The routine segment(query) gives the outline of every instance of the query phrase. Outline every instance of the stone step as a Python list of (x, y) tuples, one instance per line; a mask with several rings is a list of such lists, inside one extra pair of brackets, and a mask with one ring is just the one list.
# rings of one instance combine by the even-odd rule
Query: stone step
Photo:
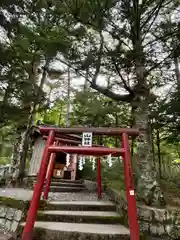
[(51, 184), (51, 186), (55, 186), (70, 187), (85, 187), (84, 184), (80, 183), (76, 183), (66, 182), (52, 181)]
[(47, 208), (44, 210), (60, 210), (85, 211), (116, 211), (116, 207), (112, 202), (108, 201), (49, 201), (45, 208)]
[(61, 186), (63, 187), (59, 186), (51, 186), (50, 188), (50, 192), (79, 192), (87, 189), (84, 187), (66, 187), (68, 186), (65, 187)]
[(54, 178), (54, 176), (51, 180), (51, 182), (55, 182), (68, 183), (82, 184), (83, 182), (83, 180), (76, 180), (64, 179)]
[[(36, 222), (35, 225), (33, 240), (75, 240), (79, 239), (84, 240), (118, 240), (130, 240), (130, 234), (129, 230), (125, 227), (119, 224), (118, 225), (114, 225), (108, 224), (110, 225), (96, 224), (72, 223), (56, 222), (55, 222)], [(18, 240), (21, 240), (21, 234), (25, 223), (21, 223), (20, 225), (19, 232), (19, 236)]]
[(45, 221), (62, 222), (66, 222), (85, 223), (114, 224), (124, 223), (123, 222), (123, 220), (118, 213), (114, 212), (92, 211), (39, 211), (37, 217), (37, 221)]
[[(55, 182), (68, 183), (83, 184), (83, 180), (75, 180), (65, 179), (61, 179), (53, 177), (51, 180), (51, 182)], [(36, 176), (28, 176), (28, 180), (34, 182), (36, 182), (37, 178)]]

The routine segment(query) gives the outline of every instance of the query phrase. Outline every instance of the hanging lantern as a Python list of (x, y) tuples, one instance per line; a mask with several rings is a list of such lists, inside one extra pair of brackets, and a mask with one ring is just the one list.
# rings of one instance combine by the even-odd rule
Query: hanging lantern
[(112, 158), (111, 154), (109, 155), (108, 155), (107, 159), (109, 167), (112, 167), (113, 163), (112, 162)]
[(79, 159), (79, 162), (78, 167), (81, 172), (83, 169), (83, 159), (82, 155)]
[(66, 154), (66, 166), (68, 167), (70, 164), (70, 154)]

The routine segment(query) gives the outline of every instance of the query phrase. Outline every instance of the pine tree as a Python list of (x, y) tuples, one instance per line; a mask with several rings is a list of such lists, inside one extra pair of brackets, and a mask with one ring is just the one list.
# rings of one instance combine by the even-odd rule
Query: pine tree
[[(161, 34), (162, 23), (165, 21), (164, 14), (171, 15), (177, 7), (172, 1), (164, 0), (138, 1), (140, 0), (108, 1), (80, 1), (75, 5), (73, 1), (63, 1), (69, 12), (74, 18), (78, 22), (89, 29), (88, 33), (79, 48), (80, 61), (74, 64), (74, 68), (79, 69), (78, 73), (85, 77), (88, 68), (89, 73), (88, 80), (92, 88), (114, 100), (120, 102), (129, 102), (132, 107), (132, 112), (134, 120), (134, 127), (139, 128), (141, 132), (137, 140), (137, 155), (140, 173), (137, 188), (138, 197), (147, 204), (159, 204), (162, 198), (162, 194), (160, 189), (152, 159), (152, 144), (150, 138), (149, 116), (151, 103), (155, 101), (155, 96), (151, 89), (159, 83), (159, 80), (157, 76), (161, 74), (160, 70), (166, 64), (166, 60), (172, 56), (171, 50), (165, 53), (161, 50), (163, 46), (162, 40), (167, 41), (172, 38), (172, 31), (167, 32), (165, 36)], [(106, 86), (100, 85), (98, 79), (99, 74), (106, 82)], [(177, 32), (179, 27), (174, 27), (173, 32)], [(84, 53), (82, 50), (84, 45)]]

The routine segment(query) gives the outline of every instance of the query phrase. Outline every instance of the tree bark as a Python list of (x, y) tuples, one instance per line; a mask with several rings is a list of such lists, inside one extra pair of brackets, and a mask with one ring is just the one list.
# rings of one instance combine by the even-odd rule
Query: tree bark
[(147, 100), (145, 98), (138, 102), (137, 103), (135, 107), (134, 105), (134, 111), (133, 111), (135, 122), (135, 127), (141, 129), (140, 136), (136, 139), (137, 143), (137, 149), (138, 169), (139, 173), (138, 171), (137, 191), (137, 195), (138, 199), (148, 205), (164, 205), (164, 199), (161, 191), (160, 186), (157, 180), (157, 175), (155, 167), (153, 163), (152, 142), (151, 142), (149, 122), (148, 116), (149, 110), (149, 108)]
[(2, 123), (6, 122), (7, 118), (6, 120), (7, 117), (4, 119), (6, 111), (6, 108), (8, 104), (8, 100), (13, 91), (12, 86), (11, 88), (11, 83), (12, 82), (8, 83), (8, 85), (5, 91), (3, 98), (3, 100), (0, 107), (0, 128), (2, 124)]
[(67, 106), (66, 121), (66, 127), (69, 127), (70, 125), (70, 108), (71, 104), (70, 93), (71, 83), (70, 72), (70, 68), (68, 68), (68, 77), (67, 81), (68, 79), (67, 94)]
[(179, 64), (179, 60), (177, 56), (174, 56), (174, 60), (175, 70), (176, 77), (178, 89), (180, 89), (180, 75)]
[[(18, 180), (19, 184), (21, 184), (24, 177), (25, 173), (26, 160), (29, 146), (29, 136), (31, 128), (33, 121), (34, 116), (36, 112), (39, 100), (41, 96), (40, 97), (40, 93), (42, 89), (45, 82), (46, 77), (47, 73), (47, 68), (49, 65), (50, 59), (48, 59), (45, 64), (41, 79), (40, 84), (37, 91), (36, 98), (32, 105), (31, 111), (28, 120), (26, 130), (22, 135), (22, 139), (20, 147), (18, 162), (19, 164), (19, 173)], [(37, 78), (37, 73), (36, 71), (32, 73), (34, 75), (29, 77), (33, 77), (33, 81), (35, 81), (36, 76)], [(37, 71), (37, 68), (36, 69)]]
[(152, 126), (151, 128), (151, 136), (152, 150), (153, 162), (154, 166), (156, 166), (155, 155), (154, 141), (154, 136)]
[(161, 179), (162, 178), (162, 174), (161, 170), (162, 170), (161, 158), (161, 154), (160, 141), (160, 136), (159, 129), (157, 129), (156, 132), (156, 142), (157, 148), (158, 160), (159, 174), (159, 178)]
[(13, 145), (13, 152), (11, 162), (12, 165), (16, 167), (16, 166), (18, 163), (19, 149), (19, 148), (21, 141), (21, 135), (19, 131), (17, 129), (16, 133), (16, 137), (15, 141)]
[(27, 133), (27, 130), (21, 133), (21, 141), (19, 149), (19, 154), (18, 163), (19, 168), (18, 171), (19, 169), (18, 176), (18, 181), (19, 185), (22, 185), (22, 182), (25, 174), (26, 160), (28, 150), (29, 142), (29, 130)]

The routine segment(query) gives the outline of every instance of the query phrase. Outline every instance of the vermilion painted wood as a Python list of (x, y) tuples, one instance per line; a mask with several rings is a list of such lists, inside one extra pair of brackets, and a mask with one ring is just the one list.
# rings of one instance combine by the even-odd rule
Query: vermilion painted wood
[(101, 161), (100, 157), (98, 157), (97, 162), (97, 189), (98, 199), (100, 200), (102, 197), (102, 189), (101, 174)]
[[(54, 153), (52, 153), (50, 157), (49, 166), (47, 175), (46, 184), (44, 191), (44, 199), (47, 200), (48, 198), (48, 196), (50, 188), (52, 175), (53, 175), (53, 171), (55, 163), (56, 154)], [(58, 142), (56, 142), (55, 144), (57, 147), (58, 143)]]
[(48, 127), (40, 126), (40, 132), (43, 134), (48, 134), (51, 130), (55, 132), (55, 133), (70, 134), (80, 134), (84, 132), (91, 132), (95, 135), (118, 136), (124, 134), (122, 133), (126, 133), (130, 136), (135, 136), (139, 135), (139, 131), (138, 129), (124, 128), (82, 128), (60, 128)]
[[(83, 143), (80, 141), (73, 140), (61, 138), (59, 137), (55, 137), (55, 140), (65, 144), (78, 145)], [(44, 138), (45, 140), (49, 137), (47, 136), (43, 136), (43, 140)]]
[(112, 154), (114, 156), (120, 156), (124, 153), (124, 149), (116, 148), (97, 147), (92, 147), (74, 146), (51, 146), (48, 148), (49, 152), (53, 153), (59, 152), (63, 152), (71, 154), (72, 153), (82, 155), (87, 155), (100, 156)]
[(126, 193), (128, 205), (128, 214), (130, 233), (130, 239), (133, 240), (139, 240), (140, 236), (139, 235), (139, 229), (137, 213), (136, 198), (134, 188), (134, 184), (133, 173), (131, 163), (131, 156), (128, 138), (128, 136), (125, 132), (124, 134), (122, 134), (122, 146), (125, 150), (124, 155), (124, 171), (126, 187)]
[(77, 140), (82, 141), (82, 137), (80, 135), (70, 134), (66, 134), (58, 133), (60, 134), (56, 133), (56, 137), (58, 137), (71, 140)]
[[(68, 153), (76, 153), (82, 155), (93, 155), (100, 156), (112, 154), (114, 156), (118, 156), (122, 155), (124, 160), (124, 172), (125, 178), (127, 199), (128, 205), (128, 213), (130, 232), (130, 240), (139, 240), (139, 227), (138, 223), (137, 214), (136, 201), (135, 194), (133, 194), (134, 188), (133, 172), (132, 172), (130, 151), (128, 139), (128, 134), (134, 136), (138, 135), (138, 130), (134, 129), (114, 129), (100, 128), (96, 129), (82, 128), (67, 129), (41, 128), (43, 134), (49, 134), (44, 152), (42, 159), (37, 181), (34, 191), (27, 218), (22, 237), (22, 240), (32, 240), (33, 230), (35, 220), (43, 187), (44, 182), (48, 166), (49, 157), (51, 153), (63, 152)], [(70, 133), (94, 132), (98, 135), (112, 135), (110, 136), (122, 135), (122, 139), (123, 145), (121, 149), (117, 148), (97, 147), (89, 147), (65, 146), (52, 146), (55, 138), (55, 133), (59, 132), (60, 129), (60, 133)], [(97, 164), (97, 171), (98, 193), (98, 197), (101, 197), (102, 192), (101, 185), (101, 166), (100, 159), (98, 159)], [(60, 137), (57, 133), (56, 137)]]
[[(61, 139), (61, 137), (55, 137), (55, 140), (60, 142), (61, 143), (67, 144), (70, 145), (79, 145), (80, 144), (81, 146), (82, 142), (83, 141), (72, 140), (63, 138), (63, 135)], [(106, 147), (104, 146), (94, 144), (91, 146), (98, 147)], [(43, 136), (43, 138), (45, 141), (48, 137), (49, 136)]]
[(33, 231), (34, 225), (35, 222), (40, 200), (43, 187), (46, 174), (48, 166), (49, 156), (50, 158), (50, 152), (48, 151), (48, 147), (53, 144), (55, 135), (53, 131), (49, 131), (49, 136), (47, 140), (46, 145), (42, 159), (39, 171), (37, 178), (37, 182), (36, 182), (32, 198), (28, 212), (27, 218), (26, 219), (26, 223), (23, 232), (22, 236), (22, 240), (32, 240), (33, 235)]

